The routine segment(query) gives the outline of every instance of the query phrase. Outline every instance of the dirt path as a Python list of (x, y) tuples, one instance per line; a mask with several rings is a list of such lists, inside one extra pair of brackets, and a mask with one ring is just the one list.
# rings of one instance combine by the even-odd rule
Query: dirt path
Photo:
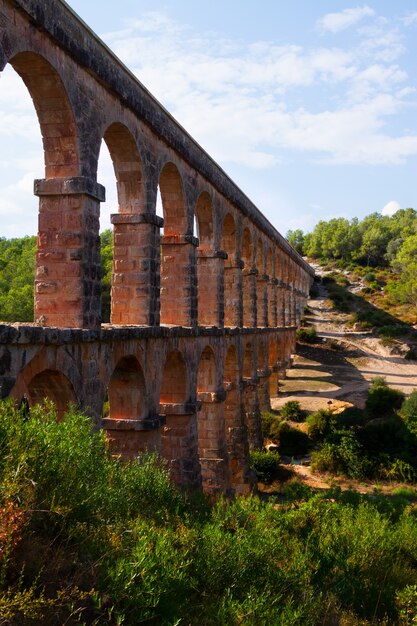
[(417, 387), (417, 363), (392, 354), (392, 347), (386, 348), (378, 338), (373, 337), (370, 333), (356, 332), (345, 324), (349, 315), (336, 312), (328, 306), (327, 294), (324, 287), (320, 286), (319, 297), (308, 301), (310, 312), (305, 318), (315, 326), (321, 342), (316, 345), (299, 344), (292, 368), (288, 371), (286, 380), (281, 382), (279, 396), (272, 399), (272, 408), (277, 409), (290, 399), (297, 399), (303, 408), (313, 410), (327, 406), (330, 402), (338, 404), (341, 400), (363, 408), (370, 381), (375, 377), (384, 376), (391, 387), (401, 390), (408, 394)]
[[(272, 409), (278, 409), (290, 400), (297, 400), (303, 409), (313, 411), (323, 408), (332, 408), (335, 412), (353, 404), (363, 409), (370, 382), (373, 378), (383, 376), (391, 387), (401, 390), (408, 395), (417, 387), (417, 363), (392, 354), (392, 347), (386, 347), (370, 333), (352, 331), (346, 322), (350, 315), (339, 313), (330, 307), (325, 288), (320, 286), (318, 297), (308, 301), (309, 313), (305, 318), (316, 327), (319, 341), (316, 345), (297, 344), (297, 351), (292, 368), (287, 373), (287, 378), (280, 383), (279, 395), (271, 400)], [(362, 492), (371, 492), (376, 485), (369, 483), (359, 483), (318, 474), (312, 474), (309, 466), (296, 465), (291, 467), (291, 471), (306, 484), (314, 488), (326, 488), (333, 484), (337, 484), (343, 489), (353, 488)], [(392, 490), (393, 485), (385, 486), (380, 485), (381, 491)]]

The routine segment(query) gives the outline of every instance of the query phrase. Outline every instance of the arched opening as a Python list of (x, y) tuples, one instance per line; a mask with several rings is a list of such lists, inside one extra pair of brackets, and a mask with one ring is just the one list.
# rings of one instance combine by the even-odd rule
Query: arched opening
[(66, 92), (59, 74), (44, 58), (34, 52), (22, 52), (11, 58), (10, 63), (23, 80), (33, 100), (41, 129), (45, 160), (45, 178), (59, 178), (77, 175), (79, 168), (78, 141), (72, 112)]
[(257, 369), (259, 381), (258, 390), (258, 395), (259, 407), (261, 411), (269, 411), (271, 407), (270, 404), (270, 374), (268, 366), (265, 342), (259, 339), (257, 357), (258, 355)]
[(270, 247), (268, 247), (266, 258), (266, 272), (268, 277), (268, 281), (266, 287), (266, 300), (265, 321), (267, 326), (276, 326), (276, 289), (275, 282), (273, 258), (272, 251)]
[(216, 391), (216, 364), (213, 351), (208, 345), (202, 353), (199, 364), (197, 386), (197, 392), (200, 393), (212, 392)]
[(163, 372), (160, 395), (160, 404), (172, 404), (183, 403), (186, 401), (187, 393), (187, 374), (185, 362), (181, 352), (176, 350), (169, 353), (166, 359)]
[(224, 260), (216, 253), (214, 239), (213, 210), (211, 199), (208, 193), (205, 191), (200, 194), (196, 204), (195, 218), (199, 243), (197, 254), (198, 280), (198, 324), (203, 325), (220, 326), (223, 320)]
[(104, 134), (104, 140), (108, 148), (113, 164), (117, 188), (118, 212), (122, 214), (133, 214), (137, 215), (143, 212), (144, 202), (143, 177), (141, 161), (136, 143), (127, 127), (120, 123), (114, 123), (108, 128)]
[(219, 401), (215, 396), (218, 389), (216, 359), (213, 351), (208, 345), (203, 351), (201, 355), (198, 370), (197, 384), (198, 398), (201, 403), (201, 407), (198, 417), (198, 454), (200, 461), (203, 488), (208, 492), (224, 491), (229, 485), (230, 480), (228, 463), (224, 415), (224, 403)]
[(258, 238), (256, 253), (256, 268), (258, 273), (257, 278), (256, 300), (257, 304), (257, 326), (262, 327), (267, 326), (267, 284), (264, 278), (265, 272), (265, 262), (262, 238)]
[(202, 192), (197, 200), (195, 213), (196, 217), (197, 234), (199, 241), (199, 248), (205, 250), (214, 250), (214, 238), (213, 215), (213, 209), (210, 195), (206, 192)]
[(261, 239), (259, 238), (257, 243), (256, 260), (256, 269), (257, 269), (260, 276), (264, 274), (264, 261), (263, 244)]
[(111, 376), (108, 387), (109, 411), (109, 417), (113, 419), (135, 420), (139, 420), (144, 417), (146, 392), (144, 376), (142, 369), (135, 356), (126, 356), (119, 360)]
[(176, 236), (186, 234), (187, 230), (187, 221), (185, 200), (182, 180), (179, 172), (176, 166), (172, 163), (167, 163), (162, 169), (159, 180), (159, 185), (162, 203), (164, 220), (164, 236)]
[(197, 317), (197, 273), (196, 252), (194, 243), (185, 236), (188, 235), (187, 212), (182, 180), (179, 171), (173, 163), (167, 163), (163, 168), (160, 175), (159, 182), (164, 218), (164, 233), (161, 244), (160, 281), (160, 320), (162, 324), (190, 326), (195, 324)]
[(254, 448), (259, 448), (262, 444), (262, 432), (259, 407), (259, 403), (257, 389), (257, 380), (256, 371), (254, 367), (254, 356), (252, 342), (247, 342), (244, 350), (243, 367), (244, 391), (243, 395), (244, 413), (245, 422), (248, 432), (249, 447)]
[(223, 226), (221, 244), (221, 248), (227, 253), (228, 257), (229, 264), (234, 265), (235, 261), (236, 249), (236, 228), (235, 221), (232, 215), (229, 212), (225, 217), (223, 222)]
[(253, 264), (253, 244), (251, 235), (249, 229), (245, 228), (243, 232), (242, 243), (242, 259), (245, 265), (245, 269), (248, 270), (252, 268)]
[[(138, 218), (144, 211), (144, 188), (142, 164), (136, 141), (127, 127), (120, 123), (113, 123), (105, 131), (100, 151), (99, 168), (108, 192), (107, 202), (101, 208), (101, 245), (103, 321), (115, 324), (126, 324), (145, 325), (149, 323), (149, 312), (150, 304), (147, 299), (150, 280), (148, 273), (140, 270), (144, 261), (149, 261), (150, 252), (154, 243), (153, 225), (143, 223)], [(114, 229), (114, 233), (108, 229), (110, 220)]]
[[(38, 185), (36, 193), (40, 196), (39, 211), (35, 210), (36, 202), (33, 196), (33, 179), (70, 177), (78, 173), (79, 163), (79, 151), (76, 130), (71, 107), (64, 85), (57, 71), (44, 57), (32, 52), (20, 52), (11, 58), (2, 72), (0, 105), (2, 109), (4, 132), (7, 136), (7, 152), (0, 164), (5, 183), (2, 192), (2, 210), (11, 218), (8, 225), (2, 224), (2, 236), (14, 237), (39, 233), (36, 243), (29, 239), (23, 243), (22, 254), (27, 253), (30, 269), (23, 277), (21, 273), (7, 279), (7, 296), (0, 311), (0, 318), (9, 321), (33, 321), (62, 304), (54, 294), (37, 291), (34, 313), (35, 265), (41, 266), (42, 276), (37, 282), (45, 282), (45, 275), (52, 282), (57, 275), (57, 284), (71, 282), (62, 276), (62, 264), (56, 260), (61, 252), (63, 237), (62, 231), (66, 229), (65, 214), (58, 198), (46, 194), (45, 184)], [(53, 244), (55, 259), (47, 254)], [(35, 262), (34, 248), (38, 248)], [(40, 253), (46, 253), (40, 262)]]
[(243, 378), (250, 379), (253, 377), (253, 351), (251, 343), (247, 343), (245, 347), (243, 363), (243, 373), (242, 371)]
[(224, 219), (223, 226), (221, 244), (221, 248), (227, 253), (228, 257), (224, 264), (224, 326), (241, 326), (241, 300), (242, 284), (241, 269), (237, 266), (236, 259), (237, 244), (235, 220), (231, 214), (227, 213)]
[(72, 385), (68, 378), (60, 372), (55, 370), (46, 369), (34, 376), (28, 385), (28, 399), (30, 405), (42, 403), (46, 399), (51, 401), (55, 404), (57, 411), (57, 417), (60, 421), (68, 409), (69, 403), (76, 403), (77, 399)]
[(244, 262), (243, 277), (243, 326), (252, 327), (256, 325), (257, 301), (257, 281), (256, 272), (253, 272), (253, 244), (251, 235), (249, 229), (245, 228), (243, 232), (242, 243), (242, 258)]

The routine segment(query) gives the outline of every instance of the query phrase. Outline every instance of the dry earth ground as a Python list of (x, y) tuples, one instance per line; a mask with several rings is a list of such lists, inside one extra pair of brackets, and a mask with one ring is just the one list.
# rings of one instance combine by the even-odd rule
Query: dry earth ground
[[(287, 378), (280, 383), (278, 396), (271, 399), (272, 410), (277, 410), (290, 400), (297, 400), (302, 408), (311, 412), (323, 408), (339, 411), (352, 404), (363, 408), (370, 382), (375, 377), (384, 377), (391, 387), (401, 390), (408, 395), (417, 387), (417, 363), (391, 353), (394, 348), (384, 346), (378, 338), (373, 337), (371, 333), (354, 331), (345, 324), (350, 315), (337, 312), (331, 308), (324, 285), (320, 286), (318, 297), (308, 301), (309, 312), (305, 319), (316, 327), (319, 341), (316, 345), (298, 344), (293, 366), (287, 373)], [(323, 488), (335, 483), (344, 488), (352, 487), (360, 491), (370, 491), (375, 487), (374, 483), (365, 484), (347, 480), (312, 474), (309, 467), (304, 465), (295, 465), (291, 468), (303, 481), (313, 487)], [(391, 490), (393, 486), (378, 484), (382, 491)]]

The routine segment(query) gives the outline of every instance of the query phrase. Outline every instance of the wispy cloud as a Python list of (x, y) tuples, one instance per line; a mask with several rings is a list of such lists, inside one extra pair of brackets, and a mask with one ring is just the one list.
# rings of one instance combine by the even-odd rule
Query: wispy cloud
[(324, 46), (309, 48), (291, 43), (279, 46), (267, 41), (259, 41), (248, 45), (238, 41), (219, 40), (213, 32), (197, 37), (187, 28), (164, 15), (152, 13), (130, 24), (122, 33), (106, 33), (105, 38), (118, 55), (131, 67), (139, 78), (209, 152), (220, 162), (231, 162), (254, 168), (269, 168), (285, 160), (288, 150), (311, 154), (313, 160), (340, 163), (393, 164), (402, 162), (411, 154), (417, 153), (416, 133), (401, 136), (389, 134), (389, 120), (402, 112), (414, 88), (407, 84), (408, 75), (398, 62), (404, 48), (401, 33), (367, 6), (324, 16), (320, 22), (327, 31), (337, 32), (368, 17), (373, 22), (359, 28), (357, 37), (350, 47)]
[(362, 7), (349, 8), (340, 12), (330, 13), (323, 16), (317, 23), (317, 25), (320, 30), (336, 33), (346, 29), (358, 23), (367, 17), (372, 17), (375, 15), (375, 11), (366, 5)]

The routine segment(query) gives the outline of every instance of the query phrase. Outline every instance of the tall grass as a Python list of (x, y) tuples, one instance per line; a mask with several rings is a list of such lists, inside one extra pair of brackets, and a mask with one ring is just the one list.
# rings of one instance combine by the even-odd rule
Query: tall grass
[(253, 497), (211, 503), (201, 495), (187, 496), (170, 485), (167, 475), (157, 458), (149, 455), (125, 464), (109, 457), (102, 433), (95, 433), (89, 420), (73, 410), (58, 424), (52, 406), (33, 409), (28, 420), (5, 402), (0, 407), (0, 623), (27, 624), (174, 625), (313, 625), (339, 622), (373, 624), (382, 619), (394, 625), (401, 614), (411, 621), (415, 616), (415, 587), (417, 583), (417, 522), (413, 503), (407, 494), (399, 494), (393, 502), (376, 496), (373, 502), (357, 494), (326, 493), (317, 494), (296, 485), (284, 493), (280, 502), (267, 503)]

